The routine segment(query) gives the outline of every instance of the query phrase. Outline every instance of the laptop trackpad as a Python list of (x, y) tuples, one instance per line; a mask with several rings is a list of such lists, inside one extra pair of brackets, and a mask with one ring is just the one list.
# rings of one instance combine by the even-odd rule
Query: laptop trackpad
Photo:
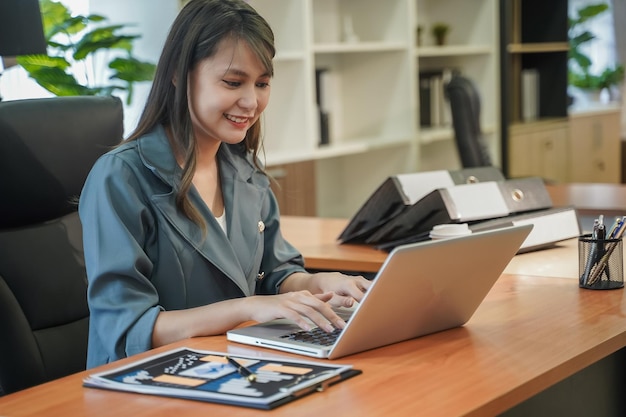
[(269, 337), (267, 336), (278, 338), (286, 334), (301, 330), (303, 330), (292, 321), (287, 319), (277, 319), (266, 323), (262, 323), (254, 326), (250, 326), (245, 328), (246, 335), (254, 337)]

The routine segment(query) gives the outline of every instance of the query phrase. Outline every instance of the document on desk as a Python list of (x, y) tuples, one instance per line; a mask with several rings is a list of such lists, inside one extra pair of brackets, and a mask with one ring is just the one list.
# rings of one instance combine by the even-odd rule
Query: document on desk
[(470, 229), (475, 232), (511, 225), (519, 225), (534, 224), (533, 230), (522, 244), (518, 253), (520, 253), (552, 246), (556, 243), (565, 240), (577, 237), (581, 234), (581, 228), (575, 207), (554, 207), (495, 219), (483, 221), (475, 222), (470, 225)]
[(221, 352), (194, 350), (187, 348), (179, 348), (109, 371), (92, 374), (82, 382), (85, 387), (105, 389), (234, 405), (262, 409), (272, 409), (310, 393), (323, 390), (339, 382), (362, 373), (348, 365), (331, 364), (297, 360), (282, 360), (271, 357), (232, 355)]

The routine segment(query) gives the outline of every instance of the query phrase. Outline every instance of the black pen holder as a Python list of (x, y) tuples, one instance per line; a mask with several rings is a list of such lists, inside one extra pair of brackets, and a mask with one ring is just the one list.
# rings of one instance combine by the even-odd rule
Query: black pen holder
[(578, 245), (579, 257), (579, 287), (589, 289), (615, 289), (624, 287), (623, 264), (623, 243), (621, 238), (617, 239), (594, 239), (589, 235), (584, 235), (579, 237)]

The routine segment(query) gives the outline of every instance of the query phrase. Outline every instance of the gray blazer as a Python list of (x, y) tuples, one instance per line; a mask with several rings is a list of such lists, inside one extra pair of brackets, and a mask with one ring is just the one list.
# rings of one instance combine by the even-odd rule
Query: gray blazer
[(181, 171), (173, 156), (163, 128), (159, 127), (136, 141), (126, 143), (102, 156), (91, 169), (80, 198), (79, 212), (83, 227), (83, 237), (88, 281), (88, 299), (90, 311), (90, 328), (87, 367), (89, 368), (150, 349), (153, 326), (159, 311), (191, 308), (224, 300), (256, 294), (275, 294), (283, 280), (292, 273), (304, 270), (301, 254), (282, 237), (279, 227), (279, 212), (276, 200), (269, 186), (269, 179), (255, 168), (249, 155), (244, 154), (237, 146), (221, 144), (218, 156), (227, 225), (227, 237), (194, 188), (190, 192), (192, 201), (200, 210), (208, 225), (208, 233), (204, 239), (200, 228), (177, 210), (175, 202)]

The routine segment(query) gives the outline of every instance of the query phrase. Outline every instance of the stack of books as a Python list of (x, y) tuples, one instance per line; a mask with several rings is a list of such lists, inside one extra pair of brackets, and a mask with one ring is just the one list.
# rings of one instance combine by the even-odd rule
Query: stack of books
[(448, 69), (439, 69), (441, 70), (424, 71), (420, 72), (418, 81), (419, 85), (420, 126), (430, 128), (451, 126), (452, 122), (450, 106), (445, 97), (444, 88), (445, 84), (449, 81), (452, 75), (452, 70)]

